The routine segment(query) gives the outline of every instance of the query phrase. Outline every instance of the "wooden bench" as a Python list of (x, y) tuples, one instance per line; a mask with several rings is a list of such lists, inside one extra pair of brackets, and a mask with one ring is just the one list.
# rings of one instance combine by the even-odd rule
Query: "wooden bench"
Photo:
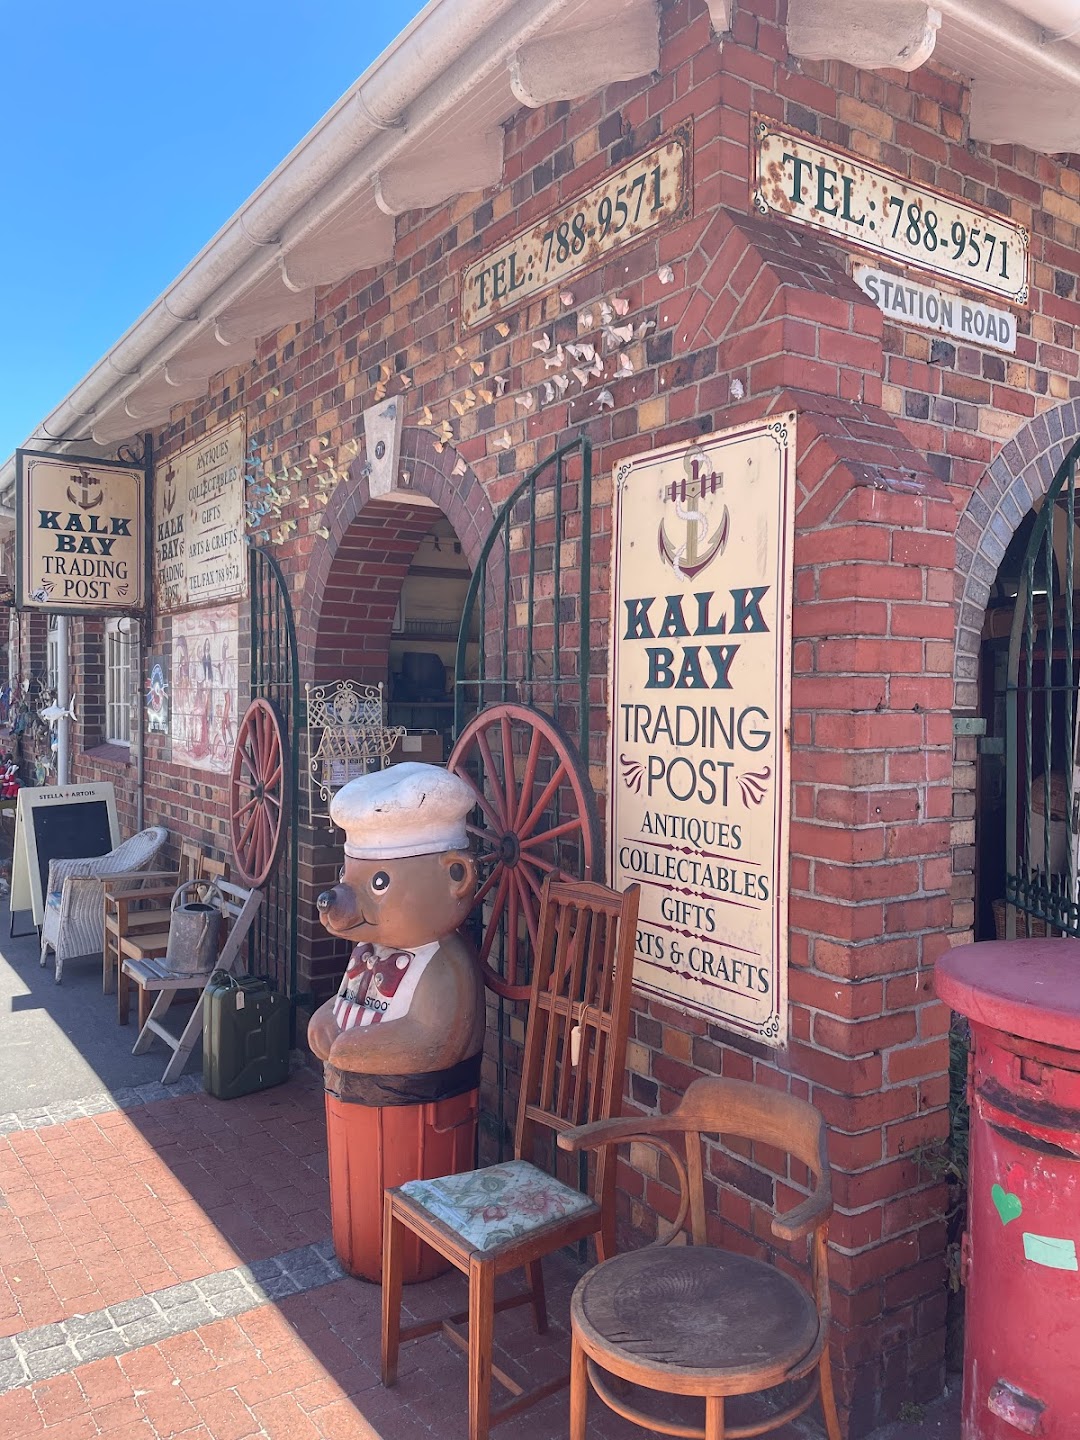
[[(176, 974), (167, 970), (164, 963), (169, 934), (167, 930), (131, 937), (121, 942), (122, 958), (121, 973), (138, 987), (140, 999), (140, 1029), (132, 1054), (146, 1053), (156, 1036), (173, 1052), (162, 1076), (163, 1083), (170, 1083), (179, 1077), (202, 1032), (205, 989), (211, 974)], [(242, 946), (263, 899), (262, 891), (245, 889), (219, 879), (218, 886), (225, 899), (224, 914), (229, 927), (227, 937), (213, 969), (231, 972), (239, 960)], [(177, 994), (195, 989), (199, 991), (193, 1012), (178, 1036), (164, 1025), (164, 1018)], [(150, 994), (156, 996), (147, 1013), (144, 1008)]]
[[(171, 901), (179, 884), (195, 879), (223, 880), (227, 872), (225, 862), (208, 858), (197, 843), (186, 841), (182, 845), (181, 863), (175, 877), (169, 872), (152, 872), (143, 876), (125, 876), (104, 885), (103, 990), (106, 995), (116, 989), (119, 1024), (128, 1024), (130, 1004), (130, 985), (121, 967), (125, 958), (141, 960), (165, 951), (159, 944), (161, 931), (168, 933)], [(139, 1015), (141, 1025), (146, 1015)]]

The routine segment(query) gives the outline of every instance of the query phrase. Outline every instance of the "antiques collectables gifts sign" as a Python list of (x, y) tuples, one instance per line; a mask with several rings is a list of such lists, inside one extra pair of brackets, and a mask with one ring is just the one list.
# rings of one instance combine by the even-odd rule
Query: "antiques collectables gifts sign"
[(612, 676), (610, 875), (619, 890), (637, 880), (642, 888), (634, 983), (657, 998), (778, 1046), (786, 1041), (786, 1004), (790, 642), (794, 492), (795, 415), (786, 415), (636, 457), (615, 469)]
[(142, 467), (90, 458), (18, 450), (17, 455), (17, 607), (59, 614), (119, 614), (139, 612), (145, 606), (145, 475)]
[(155, 473), (154, 520), (154, 578), (157, 606), (164, 612), (214, 605), (247, 594), (247, 556), (244, 522), (244, 458), (245, 426), (242, 418), (215, 429), (158, 466)]

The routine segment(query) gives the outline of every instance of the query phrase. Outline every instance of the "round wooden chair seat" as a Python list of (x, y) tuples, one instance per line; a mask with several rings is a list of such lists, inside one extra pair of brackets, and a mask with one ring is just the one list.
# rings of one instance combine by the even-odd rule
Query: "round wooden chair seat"
[(585, 1274), (573, 1293), (571, 1315), (585, 1350), (602, 1368), (647, 1385), (649, 1372), (655, 1372), (660, 1388), (685, 1393), (740, 1393), (740, 1376), (753, 1380), (752, 1389), (761, 1388), (763, 1370), (782, 1376), (810, 1353), (819, 1335), (819, 1321), (812, 1298), (800, 1285), (773, 1266), (748, 1257), (705, 1246), (650, 1247), (614, 1257)]

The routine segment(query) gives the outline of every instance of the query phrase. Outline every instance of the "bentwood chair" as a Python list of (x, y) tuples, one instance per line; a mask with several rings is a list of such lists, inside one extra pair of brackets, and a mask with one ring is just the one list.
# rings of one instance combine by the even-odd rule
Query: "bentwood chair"
[[(541, 1257), (593, 1234), (601, 1258), (614, 1252), (614, 1168), (603, 1153), (596, 1162), (591, 1196), (535, 1164), (546, 1141), (551, 1168), (557, 1158), (553, 1136), (576, 1125), (618, 1114), (622, 1096), (639, 886), (631, 886), (623, 895), (591, 882), (554, 881), (549, 877), (544, 886), (524, 1051), (513, 1160), (463, 1174), (411, 1182), (384, 1193), (382, 1383), (395, 1384), (400, 1341), (441, 1331), (469, 1354), (469, 1440), (485, 1440), (490, 1427), (567, 1384), (565, 1375), (528, 1392), (491, 1363), (495, 1311), (531, 1303), (537, 1332), (546, 1333), (547, 1321)], [(453, 1317), (400, 1329), (404, 1238), (410, 1230), (468, 1277), (468, 1309)], [(519, 1269), (527, 1272), (526, 1290), (495, 1302), (496, 1276)], [(489, 1405), (493, 1375), (515, 1398), (495, 1414)], [(467, 1338), (455, 1327), (468, 1321)]]
[[(603, 1121), (561, 1134), (558, 1144), (566, 1150), (608, 1152), (617, 1144), (641, 1143), (659, 1149), (673, 1164), (680, 1186), (679, 1212), (665, 1241), (607, 1259), (582, 1277), (571, 1301), (570, 1440), (584, 1440), (589, 1386), (612, 1410), (650, 1430), (705, 1440), (733, 1440), (779, 1428), (806, 1410), (820, 1393), (829, 1440), (841, 1440), (829, 1356), (830, 1305), (827, 1266), (827, 1224), (833, 1208), (824, 1120), (816, 1109), (795, 1097), (744, 1082), (705, 1077), (693, 1082), (674, 1111), (666, 1116)], [(789, 1242), (810, 1240), (809, 1288), (773, 1264), (707, 1244), (703, 1170), (703, 1137), (713, 1135), (761, 1142), (787, 1153), (809, 1170), (815, 1184), (809, 1199), (771, 1220), (772, 1235)], [(804, 1380), (780, 1411), (750, 1424), (727, 1424), (724, 1400)], [(672, 1421), (670, 1410), (647, 1414), (627, 1399), (627, 1386), (704, 1399), (704, 1426)], [(690, 1244), (670, 1244), (690, 1218)]]

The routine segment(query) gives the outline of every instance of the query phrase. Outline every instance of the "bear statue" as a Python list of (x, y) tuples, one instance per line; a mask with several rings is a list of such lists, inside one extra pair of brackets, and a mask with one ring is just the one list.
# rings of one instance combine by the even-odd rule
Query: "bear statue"
[[(324, 1062), (335, 1248), (346, 1269), (365, 1278), (378, 1279), (382, 1187), (472, 1167), (485, 1016), (484, 986), (475, 950), (459, 930), (473, 905), (477, 871), (469, 850), (465, 819), (477, 800), (468, 782), (438, 766), (406, 762), (349, 781), (331, 800), (331, 819), (345, 831), (345, 857), (338, 884), (317, 897), (320, 921), (329, 932), (355, 945), (340, 987), (312, 1016), (307, 1033), (312, 1052)], [(407, 1279), (432, 1275), (433, 1251), (417, 1256)]]

